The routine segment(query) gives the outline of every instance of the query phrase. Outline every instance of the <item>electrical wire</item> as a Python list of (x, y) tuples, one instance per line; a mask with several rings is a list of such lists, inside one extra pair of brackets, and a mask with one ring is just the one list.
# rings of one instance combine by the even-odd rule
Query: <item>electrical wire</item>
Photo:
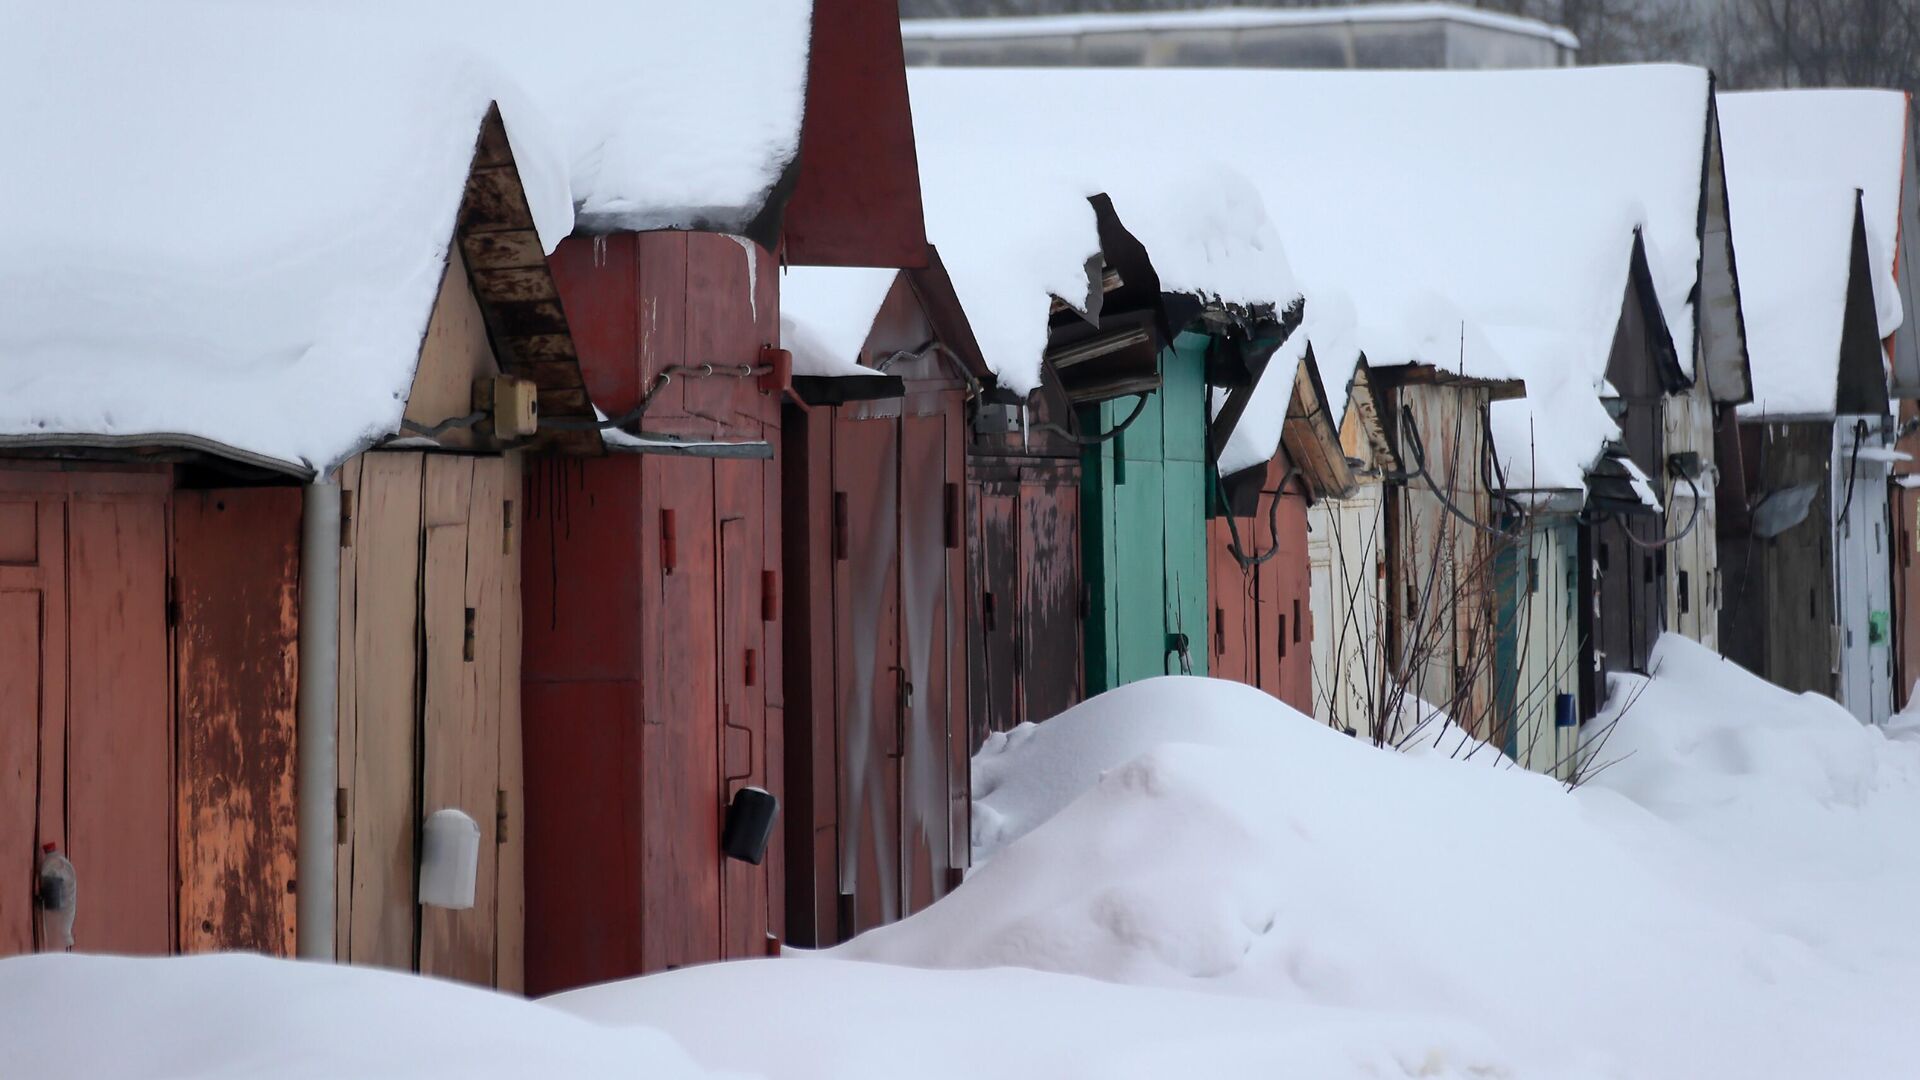
[(1092, 436), (1081, 435), (1070, 431), (1060, 425), (1050, 422), (1036, 425), (1039, 430), (1052, 432), (1080, 446), (1093, 446), (1102, 444), (1120, 435), (1142, 415), (1148, 402), (1149, 392), (1142, 392), (1136, 395), (1136, 403), (1131, 413), (1117, 425), (1108, 431)]
[(1702, 501), (1699, 490), (1691, 477), (1681, 474), (1678, 478), (1689, 487), (1691, 494), (1692, 511), (1686, 525), (1678, 534), (1656, 541), (1644, 541), (1633, 534), (1623, 520), (1621, 531), (1630, 543), (1644, 550), (1661, 550), (1682, 540), (1692, 532), (1698, 521), (1700, 506)]
[(1507, 532), (1481, 523), (1461, 509), (1440, 486), (1431, 474), (1426, 459), (1424, 445), (1410, 406), (1402, 404), (1402, 424), (1409, 450), (1413, 459), (1414, 469), (1388, 475), (1387, 480), (1404, 484), (1409, 480), (1416, 477), (1423, 479), (1430, 490), (1447, 511), (1466, 525), (1501, 540), (1513, 541), (1521, 538), (1521, 534)]

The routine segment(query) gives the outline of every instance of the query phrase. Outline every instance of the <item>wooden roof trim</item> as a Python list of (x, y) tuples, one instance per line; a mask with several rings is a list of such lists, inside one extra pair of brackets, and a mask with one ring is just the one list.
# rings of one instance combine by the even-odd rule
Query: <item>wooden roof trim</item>
[[(588, 420), (596, 418), (566, 317), (532, 214), (498, 106), (490, 107), (480, 126), (475, 152), (456, 222), (455, 239), (466, 262), (469, 279), (502, 372), (531, 381), (535, 385), (541, 417)], [(541, 430), (534, 445), (573, 454), (598, 455), (606, 450), (598, 430)]]
[(1287, 412), (1282, 429), (1282, 445), (1316, 498), (1336, 498), (1351, 494), (1357, 486), (1357, 480), (1344, 452), (1338, 428), (1331, 415), (1317, 364), (1309, 348), (1297, 366)]

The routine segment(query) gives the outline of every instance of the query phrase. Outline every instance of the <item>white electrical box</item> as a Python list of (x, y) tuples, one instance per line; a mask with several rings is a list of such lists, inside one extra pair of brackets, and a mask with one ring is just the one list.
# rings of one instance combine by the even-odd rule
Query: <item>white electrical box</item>
[(455, 909), (470, 909), (474, 903), (481, 836), (479, 826), (471, 817), (456, 809), (441, 809), (428, 816), (423, 829), (419, 881), (419, 901), (421, 905)]

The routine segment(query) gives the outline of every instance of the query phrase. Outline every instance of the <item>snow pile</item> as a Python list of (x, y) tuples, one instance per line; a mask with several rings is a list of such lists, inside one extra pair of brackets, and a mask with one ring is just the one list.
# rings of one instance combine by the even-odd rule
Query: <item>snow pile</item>
[(1212, 157), (1215, 148), (1179, 153), (1153, 153), (1141, 139), (1146, 132), (1174, 130), (1087, 95), (1071, 75), (1061, 81), (1059, 73), (915, 69), (909, 75), (928, 236), (939, 250), (984, 356), (1003, 386), (1023, 394), (1037, 387), (1052, 297), (1085, 311), (1092, 300), (1086, 262), (1102, 250), (1089, 197), (1106, 193), (1123, 227), (1143, 244), (1164, 291), (1193, 294), (1243, 305), (1289, 306), (1300, 294), (1259, 190), (1249, 179)]
[(795, 267), (787, 270), (782, 278), (780, 304), (782, 345), (793, 353), (793, 374), (807, 376), (834, 376), (874, 374), (873, 370), (858, 363), (860, 353), (874, 325), (875, 319), (901, 272), (892, 268)]
[(39, 955), (0, 960), (0, 1045), (5, 1047), (6, 1075), (49, 1080), (169, 1080), (173, 1078), (311, 1080), (402, 1078), (409, 1080), (513, 1080), (533, 1076), (686, 1080), (710, 1076), (667, 1036), (642, 1026), (602, 1027), (537, 1003), (465, 986), (374, 969), (303, 963), (231, 954), (161, 960), (73, 955)]
[(508, 78), (486, 62), (449, 48), (352, 33), (328, 17), (237, 5), (105, 5), (8, 5), (0, 46), (0, 127), (9, 165), (0, 171), (0, 433), (13, 436), (187, 436), (282, 463), (290, 469), (330, 466), (398, 426), (441, 275), (483, 115), (499, 99), (537, 224), (549, 250), (573, 227), (564, 156)]
[[(1250, 689), (1225, 682), (1173, 678), (1130, 685), (995, 743), (979, 758), (984, 841), (1004, 842), (954, 894), (905, 922), (868, 933), (830, 955), (685, 972), (566, 995), (554, 1003), (608, 1023), (644, 1018), (678, 1035), (703, 1063), (799, 1077), (895, 1075), (1043, 1077), (1164, 1075), (1758, 1077), (1908, 1077), (1920, 1043), (1905, 1010), (1920, 988), (1920, 937), (1904, 914), (1920, 901), (1920, 857), (1910, 833), (1920, 814), (1920, 744), (1888, 740), (1829, 703), (1775, 691), (1692, 643), (1667, 637), (1656, 650), (1657, 678), (1621, 682), (1623, 708), (1595, 723), (1598, 778), (1573, 793), (1546, 777), (1429, 754), (1388, 753), (1339, 734)], [(944, 1036), (956, 1017), (986, 1015), (985, 1032), (961, 1045)], [(770, 1021), (744, 1034), (726, 1015), (744, 1009)]]
[(1718, 95), (1732, 224), (1754, 384), (1754, 400), (1740, 407), (1741, 415), (1832, 416), (1834, 409), (1842, 324), (1846, 303), (1856, 198), (1863, 213), (1880, 338), (1889, 338), (1902, 324), (1903, 312), (1894, 276), (1901, 224), (1901, 185), (1907, 133), (1907, 100), (1902, 92), (1871, 90), (1794, 90)]

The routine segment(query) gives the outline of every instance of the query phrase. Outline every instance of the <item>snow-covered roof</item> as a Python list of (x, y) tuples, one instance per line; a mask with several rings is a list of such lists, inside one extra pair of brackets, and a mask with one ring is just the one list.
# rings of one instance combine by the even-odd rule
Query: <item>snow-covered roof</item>
[(1091, 300), (1086, 261), (1102, 251), (1091, 196), (1107, 194), (1121, 223), (1144, 247), (1164, 292), (1196, 294), (1236, 304), (1288, 306), (1300, 293), (1257, 186), (1212, 153), (1219, 148), (1182, 140), (1177, 152), (1167, 142), (1180, 128), (1098, 102), (1089, 72), (921, 69), (909, 73), (929, 241), (938, 247), (986, 362), (1003, 386), (1024, 394), (1038, 387), (1052, 297), (1084, 309)]
[(409, 46), (294, 8), (180, 4), (10, 5), (0, 43), (0, 139), (8, 147), (0, 178), (0, 436), (74, 440), (172, 438), (298, 468), (326, 468), (398, 428), (441, 278), (484, 116), (499, 101), (541, 240), (550, 251), (573, 226), (563, 153), (538, 114), (494, 65), (444, 46)]
[(1580, 40), (1570, 30), (1538, 20), (1449, 3), (1378, 3), (1362, 5), (1279, 8), (1238, 7), (1183, 11), (1127, 12), (1090, 12), (1058, 15), (969, 18), (908, 19), (901, 22), (904, 40), (957, 40), (1196, 30), (1259, 29), (1274, 27), (1310, 27), (1343, 24), (1387, 24), (1443, 21), (1547, 40), (1565, 49), (1578, 49)]
[(1829, 416), (1834, 413), (1856, 202), (1864, 219), (1879, 334), (1884, 340), (1901, 326), (1904, 314), (1894, 276), (1900, 232), (1902, 172), (1907, 150), (1907, 100), (1904, 92), (1875, 90), (1796, 90), (1721, 94), (1718, 100), (1735, 248), (1746, 315), (1754, 389), (1752, 401), (1739, 407), (1742, 415)]
[[(1687, 371), (1693, 366), (1694, 311), (1710, 78), (1699, 68), (1660, 66), (1491, 72), (1386, 72), (1140, 69), (915, 71), (915, 90), (938, 84), (956, 103), (989, 96), (1010, 98), (1059, 138), (1103, 125), (1140, 133), (1135, 154), (1141, 163), (1174, 168), (1192, 157), (1220, 160), (1256, 185), (1307, 296), (1308, 333), (1335, 408), (1358, 354), (1377, 368), (1422, 361), (1485, 378), (1526, 378), (1531, 401), (1495, 411), (1518, 412), (1519, 426), (1552, 433), (1545, 445), (1501, 445), (1515, 487), (1581, 488), (1583, 472), (1616, 429), (1598, 400), (1630, 267), (1636, 227), (1644, 233), (1654, 289)], [(928, 184), (950, 183), (930, 167)]]
[(533, 6), (518, 0), (432, 0), (426, 3), (373, 5), (380, 17), (409, 22), (422, 34), (454, 37), (492, 58), (523, 84), (532, 100), (553, 118), (568, 150), (580, 226), (589, 231), (699, 229), (749, 235), (798, 154), (811, 29), (812, 0), (545, 0)]
[(893, 268), (794, 267), (787, 270), (781, 282), (781, 344), (793, 354), (793, 374), (804, 376), (875, 375), (875, 371), (858, 363), (859, 354), (888, 295), (902, 272)]

